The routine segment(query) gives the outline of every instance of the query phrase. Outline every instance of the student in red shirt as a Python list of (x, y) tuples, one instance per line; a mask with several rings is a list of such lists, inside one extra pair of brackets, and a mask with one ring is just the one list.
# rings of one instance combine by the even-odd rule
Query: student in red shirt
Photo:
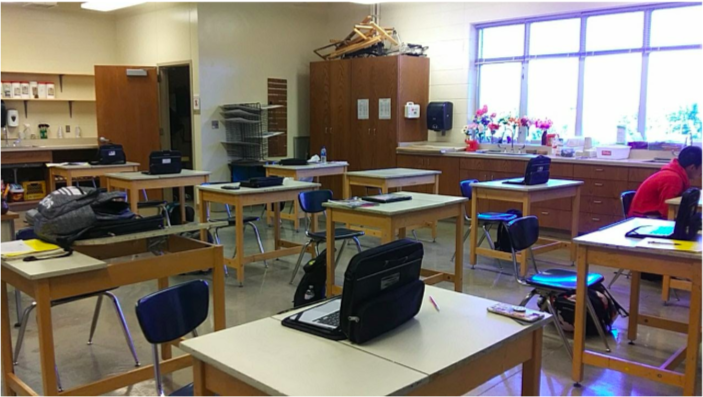
[(684, 191), (690, 187), (690, 180), (701, 176), (702, 151), (700, 147), (688, 146), (679, 153), (678, 159), (674, 159), (644, 181), (638, 188), (631, 204), (628, 217), (657, 217), (667, 219), (667, 209), (666, 200), (680, 196)]

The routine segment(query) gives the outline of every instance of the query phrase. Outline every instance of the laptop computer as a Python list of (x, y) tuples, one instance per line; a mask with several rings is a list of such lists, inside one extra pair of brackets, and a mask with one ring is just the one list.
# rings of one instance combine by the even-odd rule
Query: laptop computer
[(701, 226), (701, 216), (697, 212), (698, 203), (700, 198), (700, 190), (696, 188), (690, 188), (683, 193), (681, 201), (674, 224), (673, 226), (640, 226), (626, 233), (626, 237), (641, 238), (656, 238), (680, 240), (694, 240)]
[(365, 196), (360, 199), (371, 202), (382, 203), (391, 203), (395, 202), (411, 200), (413, 198), (410, 196), (399, 194), (380, 194), (382, 195)]
[(531, 186), (532, 185), (544, 184), (549, 181), (551, 158), (541, 155), (530, 159), (526, 167), (524, 178), (506, 180), (502, 183), (508, 184), (523, 185)]
[(399, 240), (359, 253), (353, 257), (346, 271), (342, 295), (329, 299), (324, 303), (290, 316), (283, 320), (282, 325), (334, 340), (346, 339), (348, 335), (343, 332), (351, 314), (356, 313), (358, 308), (370, 299), (383, 293), (391, 292), (419, 279), (423, 255), (423, 247), (421, 243), (407, 239)]
[(172, 151), (166, 150), (164, 151), (155, 151), (150, 153), (149, 160), (149, 171), (144, 171), (143, 174), (152, 175), (156, 175), (177, 174), (181, 172), (182, 168), (182, 157), (180, 151)]

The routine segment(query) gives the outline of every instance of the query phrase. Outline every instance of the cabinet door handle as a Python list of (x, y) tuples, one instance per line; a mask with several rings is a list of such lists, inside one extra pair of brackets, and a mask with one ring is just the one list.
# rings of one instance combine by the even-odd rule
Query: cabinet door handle
[(375, 137), (376, 134), (376, 128), (373, 128), (373, 133)]
[(329, 131), (328, 129), (330, 136), (332, 133), (332, 127), (329, 127)]
[(596, 221), (596, 222), (600, 221), (600, 218), (591, 218), (592, 221)]
[(602, 183), (594, 183), (594, 186), (598, 187), (602, 187), (605, 185)]
[(368, 128), (368, 134), (370, 137), (371, 133), (371, 128)]
[(545, 211), (542, 211), (541, 214), (544, 215), (549, 215), (549, 212)]
[(596, 168), (595, 171), (598, 172), (602, 172), (605, 170), (601, 168)]
[(328, 133), (328, 127), (325, 127), (324, 134), (325, 135), (329, 134)]
[(602, 204), (602, 201), (598, 200), (594, 200), (593, 203), (596, 204)]

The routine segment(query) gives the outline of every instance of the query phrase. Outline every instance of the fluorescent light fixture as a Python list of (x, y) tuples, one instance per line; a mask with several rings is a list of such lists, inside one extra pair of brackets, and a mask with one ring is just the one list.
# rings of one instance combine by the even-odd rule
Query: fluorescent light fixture
[(106, 12), (112, 11), (133, 6), (145, 3), (145, 1), (133, 0), (91, 0), (93, 1), (88, 1), (81, 4), (81, 8), (90, 10)]

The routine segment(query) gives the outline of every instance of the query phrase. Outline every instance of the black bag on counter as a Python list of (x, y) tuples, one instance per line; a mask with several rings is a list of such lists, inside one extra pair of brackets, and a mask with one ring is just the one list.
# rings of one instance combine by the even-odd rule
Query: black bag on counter
[(91, 164), (96, 165), (103, 165), (122, 164), (126, 164), (126, 156), (122, 145), (118, 144), (106, 144), (100, 146), (98, 150), (98, 157), (96, 161), (91, 162)]

